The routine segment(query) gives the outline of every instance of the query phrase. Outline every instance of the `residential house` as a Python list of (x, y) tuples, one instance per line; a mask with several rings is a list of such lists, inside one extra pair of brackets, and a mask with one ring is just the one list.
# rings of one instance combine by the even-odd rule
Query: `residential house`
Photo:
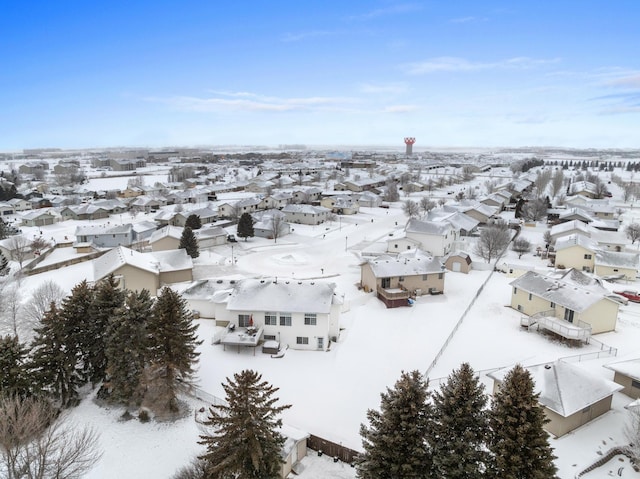
[(639, 255), (634, 253), (607, 251), (596, 251), (595, 258), (595, 272), (598, 276), (603, 278), (612, 277), (619, 277), (629, 281), (635, 281), (637, 276)]
[(92, 243), (95, 247), (110, 248), (121, 246), (130, 246), (134, 241), (134, 231), (131, 224), (119, 225), (101, 224), (103, 225), (86, 225), (78, 226), (75, 233), (77, 242), (82, 243)]
[(222, 228), (217, 226), (207, 226), (194, 231), (198, 244), (199, 248), (203, 249), (226, 244), (228, 235), (226, 231)]
[[(270, 239), (282, 237), (290, 233), (290, 226), (286, 221), (286, 215), (282, 211), (275, 209), (253, 212), (252, 217), (254, 221), (253, 227), (255, 236)], [(275, 230), (276, 226), (278, 228), (276, 234)]]
[(292, 201), (297, 204), (304, 203), (312, 203), (320, 200), (322, 190), (316, 187), (309, 187), (302, 189), (294, 189), (292, 193)]
[(263, 198), (259, 206), (260, 209), (281, 209), (293, 201), (293, 196), (291, 193), (279, 192)]
[(149, 253), (140, 253), (125, 247), (119, 246), (93, 260), (94, 281), (98, 281), (113, 273), (120, 281), (119, 286), (134, 291), (140, 291), (146, 288), (152, 296), (156, 296), (161, 287), (165, 285), (193, 280), (192, 270), (193, 266), (192, 258), (182, 249)]
[(299, 281), (287, 281), (279, 279), (246, 279), (236, 282), (226, 304), (226, 318), (240, 328), (252, 326), (263, 331), (263, 340), (268, 341), (277, 341), (281, 347), (285, 345), (293, 349), (314, 350), (327, 350), (330, 341), (337, 341), (340, 331), (339, 319), (342, 300), (335, 294), (335, 283)]
[(142, 195), (134, 198), (129, 204), (129, 208), (134, 210), (143, 211), (147, 213), (154, 212), (158, 210), (162, 207), (167, 205), (167, 201), (164, 197), (158, 196), (152, 196)]
[(556, 267), (565, 268), (573, 268), (592, 273), (595, 269), (595, 255), (598, 248), (597, 243), (590, 238), (579, 234), (571, 234), (562, 237), (557, 240), (555, 244), (555, 249), (556, 253), (555, 262)]
[(135, 198), (144, 194), (144, 190), (142, 188), (135, 186), (128, 186), (126, 189), (122, 190), (117, 195), (123, 198)]
[(252, 213), (258, 210), (258, 207), (262, 201), (259, 198), (253, 197), (251, 198), (245, 198), (232, 202), (224, 202), (218, 205), (218, 216), (221, 218), (227, 218), (236, 219), (245, 213)]
[[(419, 248), (435, 256), (447, 256), (452, 250), (453, 244), (458, 238), (458, 233), (449, 222), (444, 222), (424, 221), (412, 218), (408, 220), (404, 230), (407, 239), (415, 241), (420, 245)], [(400, 252), (396, 247), (396, 242), (388, 242), (388, 252)]]
[(444, 293), (444, 284), (445, 268), (439, 259), (418, 252), (416, 255), (406, 256), (399, 255), (396, 257), (384, 255), (361, 264), (361, 285), (365, 292), (375, 291), (379, 299), (384, 302), (386, 306), (390, 308), (409, 305), (409, 298), (431, 293)]
[(640, 398), (640, 358), (635, 358), (606, 364), (604, 367), (614, 371), (614, 376), (613, 381), (623, 387), (622, 392), (631, 398), (638, 399)]
[(585, 197), (593, 199), (599, 197), (597, 185), (591, 182), (585, 181), (578, 181), (571, 184), (568, 189), (568, 195), (581, 195)]
[(347, 215), (355, 214), (359, 212), (359, 203), (354, 199), (346, 195), (341, 195), (339, 196), (334, 196), (326, 197), (321, 200), (320, 205), (329, 209), (336, 214)]
[(358, 194), (357, 200), (361, 207), (380, 207), (382, 204), (382, 197), (370, 191), (366, 191), (359, 195)]
[(183, 230), (182, 227), (167, 225), (153, 232), (148, 241), (149, 245), (154, 252), (178, 249)]
[(546, 329), (569, 339), (587, 340), (591, 334), (596, 334), (615, 330), (617, 319), (619, 304), (608, 297), (610, 293), (596, 280), (575, 269), (571, 269), (559, 274), (546, 276), (532, 271), (527, 272), (510, 283), (512, 290), (510, 305), (514, 309), (528, 316), (520, 322), (525, 326)]
[(479, 222), (480, 225), (485, 224), (500, 211), (497, 207), (487, 205), (482, 203), (476, 202), (469, 203), (463, 200), (460, 204), (455, 206), (459, 211), (471, 217)]
[(285, 214), (285, 220), (289, 223), (312, 225), (317, 225), (327, 220), (331, 211), (327, 208), (320, 206), (315, 206), (304, 204), (290, 204), (283, 207), (281, 211)]
[(18, 212), (27, 211), (32, 209), (32, 205), (31, 202), (25, 199), (21, 198), (13, 198), (9, 200), (6, 202), (13, 206), (16, 212)]
[(90, 203), (86, 203), (84, 204), (68, 206), (61, 209), (60, 214), (63, 220), (93, 220), (107, 218), (110, 216), (110, 212), (103, 208)]
[[(610, 410), (614, 392), (619, 391), (623, 387), (570, 363), (559, 360), (555, 362), (526, 367), (534, 382), (534, 393), (538, 395), (538, 401), (543, 406), (545, 415), (549, 421), (544, 425), (544, 429), (558, 438), (604, 414)], [(510, 368), (504, 368), (488, 374), (494, 381), (494, 394), (499, 390)]]
[(21, 222), (22, 226), (40, 227), (42, 226), (51, 225), (57, 222), (59, 217), (56, 215), (52, 209), (39, 209), (37, 210), (33, 210), (22, 214), (21, 218)]
[(0, 216), (6, 216), (15, 214), (15, 210), (14, 206), (7, 202), (0, 202)]
[(177, 212), (170, 221), (170, 225), (184, 227), (189, 216), (194, 215), (199, 217), (202, 225), (214, 223), (217, 219), (217, 211), (216, 211), (209, 207), (201, 208), (189, 211), (185, 211)]

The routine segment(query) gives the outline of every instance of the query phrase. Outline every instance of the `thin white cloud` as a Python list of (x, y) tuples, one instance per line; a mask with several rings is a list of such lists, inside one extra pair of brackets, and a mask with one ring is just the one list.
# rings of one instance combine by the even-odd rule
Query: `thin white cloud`
[(393, 15), (409, 13), (417, 11), (422, 10), (422, 6), (417, 4), (407, 3), (409, 4), (401, 4), (395, 5), (388, 7), (376, 9), (370, 11), (362, 14), (349, 17), (349, 19), (356, 20), (366, 20)]
[(335, 31), (323, 30), (312, 30), (312, 31), (293, 33), (289, 32), (282, 35), (281, 41), (286, 42), (294, 42), (299, 41), (310, 38), (330, 36), (338, 34), (339, 33)]
[(450, 23), (459, 24), (474, 23), (483, 22), (488, 20), (488, 18), (484, 17), (467, 16), (465, 17), (454, 18), (450, 20)]
[(559, 58), (549, 59), (535, 59), (527, 57), (518, 57), (492, 62), (474, 62), (463, 58), (455, 57), (437, 57), (420, 62), (409, 63), (403, 66), (404, 71), (409, 74), (424, 74), (440, 72), (464, 72), (501, 69), (506, 70), (521, 70), (535, 68), (546, 65), (560, 62)]
[(640, 89), (640, 73), (632, 76), (627, 76), (611, 80), (605, 83), (609, 86), (636, 89)]
[(404, 113), (413, 112), (419, 110), (418, 106), (414, 105), (391, 105), (393, 106), (388, 106), (383, 109), (383, 113)]
[(205, 98), (189, 96), (177, 96), (164, 98), (152, 97), (146, 98), (147, 101), (166, 104), (178, 110), (203, 112), (228, 111), (280, 112), (314, 110), (338, 110), (356, 101), (356, 99), (340, 97), (319, 97), (287, 98), (271, 97), (248, 92), (217, 92), (216, 96)]
[(363, 83), (365, 84), (360, 85), (360, 91), (367, 94), (393, 94), (395, 95), (405, 93), (408, 91), (408, 87), (406, 83), (375, 84)]

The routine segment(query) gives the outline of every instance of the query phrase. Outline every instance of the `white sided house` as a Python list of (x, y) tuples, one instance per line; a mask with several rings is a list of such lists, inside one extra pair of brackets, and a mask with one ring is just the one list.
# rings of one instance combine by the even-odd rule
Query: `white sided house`
[(608, 297), (609, 293), (598, 281), (575, 269), (570, 269), (561, 275), (547, 276), (531, 271), (524, 274), (509, 284), (512, 286), (511, 307), (527, 316), (521, 319), (521, 325), (531, 328), (551, 331), (565, 338), (586, 341), (591, 335), (615, 330), (619, 304)]
[(268, 341), (277, 341), (281, 347), (288, 345), (292, 349), (313, 350), (327, 350), (331, 341), (337, 341), (340, 330), (339, 321), (342, 299), (336, 295), (334, 283), (285, 280), (277, 279), (246, 279), (238, 281), (227, 300), (226, 307), (229, 321), (239, 328), (253, 327), (263, 331), (263, 340)]
[[(446, 222), (423, 221), (416, 219), (410, 219), (405, 226), (405, 237), (411, 242), (415, 242), (418, 248), (428, 252), (434, 256), (445, 256), (451, 253), (454, 243), (458, 238), (458, 233), (450, 223)], [(409, 248), (396, 248), (396, 243), (392, 241), (388, 241), (388, 252), (400, 252)]]
[(285, 220), (289, 223), (312, 225), (317, 225), (326, 221), (331, 211), (327, 208), (320, 206), (314, 206), (306, 204), (289, 204), (285, 206), (281, 210), (285, 215)]

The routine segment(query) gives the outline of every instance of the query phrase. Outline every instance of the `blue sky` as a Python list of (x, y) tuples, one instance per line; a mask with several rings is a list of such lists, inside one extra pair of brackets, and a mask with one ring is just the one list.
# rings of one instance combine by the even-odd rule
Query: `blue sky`
[(171, 1), (87, 2), (73, 1), (23, 2), (3, 1), (0, 29), (0, 150), (40, 147), (79, 147), (196, 145), (271, 145), (298, 143), (313, 145), (400, 145), (404, 136), (416, 136), (415, 149), (443, 146), (501, 146), (640, 147), (640, 2), (635, 0), (438, 1), (409, 2), (393, 1)]

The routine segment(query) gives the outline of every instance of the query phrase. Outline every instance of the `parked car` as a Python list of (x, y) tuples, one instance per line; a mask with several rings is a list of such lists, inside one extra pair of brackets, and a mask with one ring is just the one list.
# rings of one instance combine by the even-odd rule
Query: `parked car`
[(629, 301), (636, 302), (640, 303), (640, 295), (637, 291), (629, 290), (624, 290), (622, 291), (614, 291), (614, 293), (624, 297), (628, 299)]
[(607, 294), (606, 297), (622, 305), (628, 305), (629, 300), (625, 297), (618, 294), (613, 293), (611, 294)]

